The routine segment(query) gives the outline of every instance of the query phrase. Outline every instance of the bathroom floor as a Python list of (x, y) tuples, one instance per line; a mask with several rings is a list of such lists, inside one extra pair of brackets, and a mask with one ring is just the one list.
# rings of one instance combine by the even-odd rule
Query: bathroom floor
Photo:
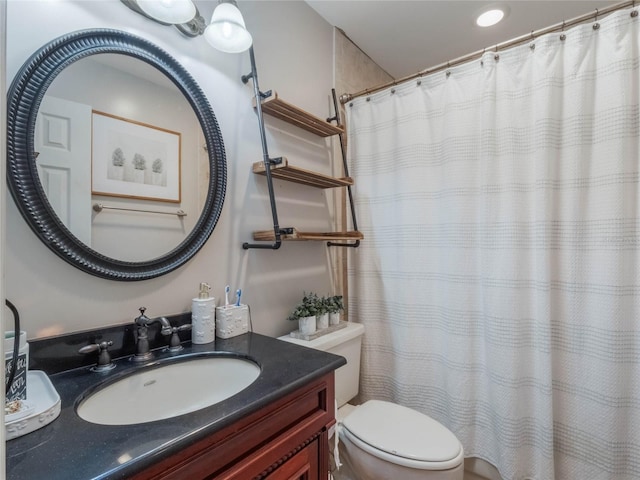
[(487, 480), (486, 477), (480, 476), (466, 470), (465, 469), (464, 475), (464, 479), (462, 480)]
[[(463, 480), (487, 480), (486, 477), (479, 476), (475, 474), (468, 471), (465, 471)], [(329, 480), (359, 480), (357, 479), (338, 474), (337, 476), (333, 476), (330, 472), (329, 476)]]

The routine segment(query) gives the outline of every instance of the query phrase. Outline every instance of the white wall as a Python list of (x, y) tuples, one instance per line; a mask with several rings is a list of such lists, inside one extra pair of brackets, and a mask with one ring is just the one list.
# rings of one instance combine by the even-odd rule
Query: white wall
[[(5, 122), (6, 116), (5, 102), (1, 99), (0, 104), (0, 178), (5, 179), (6, 151), (5, 137), (6, 135), (6, 126)], [(6, 44), (5, 40), (6, 24), (6, 3), (1, 1), (0, 2), (0, 65), (4, 65), (5, 61), (5, 50)], [(5, 436), (4, 417), (0, 421), (0, 472), (5, 472)], [(5, 238), (5, 227), (4, 222), (0, 222), (0, 267), (4, 270), (3, 265)], [(5, 203), (6, 182), (0, 181), (0, 218), (4, 218)], [(0, 311), (0, 324), (5, 330), (14, 329), (6, 323), (9, 318), (7, 309), (3, 307)], [(0, 272), (0, 299), (4, 299), (4, 272)], [(5, 91), (5, 78), (0, 75), (0, 91)], [(4, 358), (4, 342), (0, 342), (0, 358)], [(5, 382), (5, 369), (3, 368), (0, 376), (3, 386)]]
[[(91, 28), (115, 28), (145, 37), (170, 53), (190, 72), (212, 104), (224, 138), (228, 164), (228, 185), (223, 214), (211, 238), (195, 258), (179, 269), (163, 277), (141, 282), (113, 282), (88, 275), (61, 260), (38, 240), (21, 217), (10, 197), (7, 201), (6, 225), (7, 235), (5, 262), (6, 295), (19, 309), (30, 339), (72, 331), (132, 321), (139, 307), (145, 305), (151, 316), (189, 311), (191, 299), (202, 281), (211, 283), (218, 298), (226, 284), (243, 289), (243, 299), (251, 305), (255, 332), (278, 336), (294, 328), (285, 318), (304, 290), (333, 293), (327, 246), (322, 243), (285, 243), (279, 251), (242, 250), (241, 243), (251, 239), (251, 231), (272, 228), (265, 180), (250, 173), (252, 163), (262, 158), (256, 114), (251, 106), (252, 86), (242, 84), (240, 76), (250, 71), (248, 53), (232, 55), (214, 51), (202, 37), (191, 39), (184, 37), (175, 29), (154, 23), (134, 13), (117, 1), (39, 1), (9, 0), (7, 11), (7, 78), (9, 84), (24, 61), (40, 47), (58, 36), (77, 30)], [(241, 2), (239, 7), (254, 38), (261, 90), (276, 89), (282, 97), (322, 117), (330, 113), (330, 89), (332, 85), (332, 28), (303, 2)], [(302, 229), (327, 229), (332, 220), (331, 207), (324, 191), (276, 182), (281, 226), (297, 226)], [(302, 167), (330, 172), (331, 141), (321, 140), (275, 120), (268, 120), (269, 149), (272, 156), (285, 155)], [(209, 18), (217, 1), (199, 1), (198, 5), (204, 17)]]

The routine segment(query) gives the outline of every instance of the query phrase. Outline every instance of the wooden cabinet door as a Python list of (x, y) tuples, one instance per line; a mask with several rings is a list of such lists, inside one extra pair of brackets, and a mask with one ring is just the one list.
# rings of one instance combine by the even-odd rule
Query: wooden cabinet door
[(315, 440), (292, 457), (276, 470), (263, 479), (265, 480), (320, 480), (319, 459), (319, 440), (317, 437)]

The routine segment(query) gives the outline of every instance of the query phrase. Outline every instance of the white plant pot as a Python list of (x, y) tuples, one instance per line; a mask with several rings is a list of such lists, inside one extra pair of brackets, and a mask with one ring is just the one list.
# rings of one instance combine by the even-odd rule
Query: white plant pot
[(329, 325), (335, 325), (339, 324), (340, 320), (340, 312), (332, 312), (330, 313), (329, 314)]
[(299, 329), (300, 333), (308, 335), (315, 333), (316, 329), (316, 316), (311, 316), (307, 317), (299, 318), (298, 321)]
[(134, 181), (137, 183), (144, 184), (145, 182), (145, 171), (143, 170), (134, 169)]
[(152, 184), (156, 186), (163, 186), (162, 172), (152, 172)]
[(112, 165), (108, 170), (108, 178), (113, 180), (122, 181), (124, 180), (124, 166), (122, 166)]
[(328, 327), (329, 323), (329, 315), (328, 313), (324, 313), (317, 317), (317, 329), (324, 329)]

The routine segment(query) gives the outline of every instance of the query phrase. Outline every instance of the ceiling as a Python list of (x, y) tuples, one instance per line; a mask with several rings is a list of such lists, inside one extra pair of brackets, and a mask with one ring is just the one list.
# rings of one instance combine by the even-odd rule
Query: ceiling
[[(492, 1), (474, 0), (443, 0), (437, 1), (415, 0), (304, 0), (332, 25), (340, 28), (365, 53), (392, 76), (397, 79), (531, 32), (578, 16), (620, 2), (601, 0)], [(482, 28), (475, 25), (475, 17), (489, 5), (507, 6), (508, 13), (503, 21), (492, 27)]]

